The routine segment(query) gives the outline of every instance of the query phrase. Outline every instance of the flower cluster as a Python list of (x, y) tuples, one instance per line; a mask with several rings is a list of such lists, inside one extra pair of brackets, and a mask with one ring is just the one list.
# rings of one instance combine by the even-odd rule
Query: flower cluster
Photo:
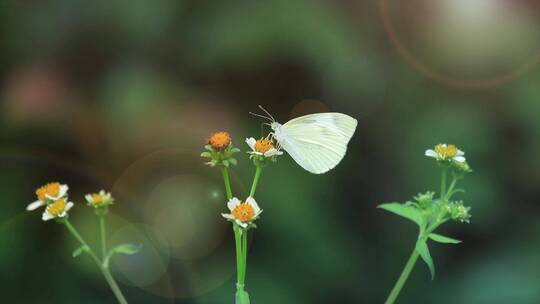
[(206, 164), (212, 167), (220, 166), (228, 199), (227, 206), (229, 213), (222, 213), (221, 216), (232, 223), (235, 239), (237, 258), (237, 279), (235, 299), (235, 304), (250, 304), (249, 295), (245, 289), (245, 280), (247, 268), (247, 259), (248, 233), (250, 229), (257, 227), (254, 222), (258, 219), (263, 210), (259, 206), (254, 198), (256, 190), (263, 168), (267, 165), (269, 161), (275, 162), (278, 156), (284, 153), (275, 145), (271, 136), (263, 137), (257, 140), (252, 137), (246, 138), (245, 142), (251, 150), (247, 152), (255, 167), (255, 173), (249, 195), (244, 202), (233, 196), (228, 170), (231, 165), (237, 165), (237, 161), (232, 155), (240, 150), (234, 147), (229, 133), (221, 131), (213, 133), (208, 139), (208, 143), (205, 147), (205, 151), (201, 153), (201, 157), (210, 159)]
[[(32, 211), (42, 206), (46, 206), (45, 210), (42, 215), (42, 220), (47, 221), (53, 219), (61, 219), (68, 216), (68, 212), (74, 205), (74, 203), (68, 200), (68, 185), (62, 184), (58, 182), (52, 182), (40, 187), (35, 191), (37, 198), (37, 200), (29, 204), (26, 208), (27, 211)], [(86, 194), (85, 196), (88, 206), (91, 206), (97, 209), (103, 209), (115, 202), (110, 193), (101, 190), (99, 193), (94, 193)]]
[(68, 186), (57, 182), (53, 182), (40, 187), (35, 191), (37, 200), (29, 204), (26, 208), (29, 212), (45, 205), (45, 210), (42, 216), (43, 221), (54, 219), (59, 223), (64, 225), (67, 229), (80, 244), (78, 248), (74, 250), (72, 256), (77, 257), (84, 253), (88, 254), (95, 262), (102, 273), (119, 303), (124, 304), (128, 303), (109, 270), (109, 260), (116, 254), (136, 254), (142, 247), (131, 244), (120, 244), (108, 250), (106, 239), (106, 231), (105, 216), (108, 211), (108, 207), (114, 203), (114, 199), (111, 194), (102, 190), (97, 193), (90, 193), (85, 195), (88, 206), (93, 207), (100, 223), (101, 249), (102, 253), (100, 258), (71, 223), (69, 219), (68, 212), (75, 204), (68, 200)]
[[(228, 132), (222, 131), (212, 133), (209, 137), (207, 145), (205, 145), (205, 151), (201, 153), (201, 157), (210, 159), (206, 164), (212, 167), (219, 166), (227, 168), (231, 165), (237, 165), (237, 160), (232, 156), (241, 150), (234, 147), (231, 136)], [(253, 137), (249, 137), (244, 140), (250, 149), (247, 153), (257, 169), (254, 181), (252, 192), (254, 191), (259, 179), (261, 169), (267, 165), (267, 161), (275, 162), (279, 156), (284, 153), (274, 143), (270, 136), (262, 137), (258, 140)], [(243, 203), (237, 198), (231, 196), (227, 204), (231, 213), (222, 213), (223, 217), (237, 225), (243, 229), (253, 228), (257, 226), (253, 223), (258, 217), (262, 211), (252, 196), (253, 193)], [(226, 188), (228, 192), (230, 188), (227, 171), (225, 170)]]
[(40, 187), (35, 191), (37, 198), (37, 200), (29, 204), (26, 208), (27, 211), (33, 211), (42, 206), (46, 206), (45, 210), (42, 215), (42, 219), (46, 221), (57, 218), (63, 218), (67, 216), (67, 212), (75, 205), (67, 199), (67, 192), (69, 188), (67, 185), (56, 182), (52, 182)]
[[(433, 277), (434, 275), (434, 265), (427, 244), (427, 240), (432, 240), (437, 242), (455, 244), (460, 242), (460, 241), (434, 233), (435, 229), (444, 223), (451, 220), (468, 223), (471, 217), (470, 211), (470, 207), (464, 205), (463, 200), (452, 200), (454, 194), (465, 191), (456, 187), (457, 183), (468, 173), (472, 172), (464, 157), (465, 153), (459, 149), (455, 145), (443, 144), (438, 144), (432, 149), (425, 150), (425, 155), (429, 157), (435, 158), (441, 170), (441, 189), (439, 197), (432, 191), (428, 191), (424, 193), (420, 193), (411, 201), (404, 203), (388, 203), (379, 205), (379, 207), (400, 216), (408, 219), (416, 223), (419, 228), (419, 234), (416, 245), (416, 251), (422, 258), (426, 262)], [(449, 185), (447, 181), (449, 174), (452, 179)]]

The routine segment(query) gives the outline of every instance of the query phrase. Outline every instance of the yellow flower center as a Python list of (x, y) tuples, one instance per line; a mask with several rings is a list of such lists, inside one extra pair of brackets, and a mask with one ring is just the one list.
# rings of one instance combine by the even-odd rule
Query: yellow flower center
[(40, 201), (44, 202), (48, 199), (47, 196), (57, 197), (59, 195), (60, 191), (60, 183), (56, 182), (54, 183), (50, 183), (43, 186), (37, 189), (35, 193), (36, 193), (37, 197)]
[(271, 140), (263, 138), (260, 139), (255, 142), (255, 149), (257, 152), (264, 153), (268, 152), (270, 149), (274, 148), (273, 142)]
[(49, 205), (47, 207), (47, 211), (51, 214), (56, 217), (60, 215), (65, 209), (66, 205), (66, 199), (64, 198), (60, 198), (62, 199), (57, 200)]
[(229, 133), (222, 131), (221, 132), (217, 132), (212, 134), (209, 139), (208, 142), (212, 147), (214, 149), (220, 151), (225, 149), (230, 145), (231, 141), (231, 137)]
[(454, 145), (449, 145), (445, 146), (440, 144), (436, 146), (435, 147), (435, 152), (444, 157), (445, 158), (452, 158), (458, 155), (458, 150), (456, 146)]
[(91, 194), (92, 199), (92, 203), (97, 205), (101, 204), (105, 201), (105, 197), (104, 196), (97, 193), (93, 193), (95, 194)]
[(247, 222), (253, 219), (255, 213), (253, 208), (250, 204), (246, 203), (240, 203), (232, 212), (234, 218), (243, 222)]

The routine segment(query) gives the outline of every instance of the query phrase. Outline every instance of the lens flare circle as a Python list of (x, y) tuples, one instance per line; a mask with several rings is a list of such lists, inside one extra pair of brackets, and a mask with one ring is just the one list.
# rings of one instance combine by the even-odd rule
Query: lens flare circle
[(498, 86), (511, 81), (516, 78), (525, 74), (540, 63), (540, 53), (531, 58), (524, 63), (507, 72), (493, 77), (472, 79), (467, 80), (456, 78), (435, 70), (427, 65), (421, 62), (401, 41), (394, 25), (392, 22), (389, 7), (389, 0), (379, 0), (379, 8), (385, 32), (390, 42), (396, 49), (405, 62), (418, 72), (423, 75), (441, 84), (454, 87), (474, 89), (484, 89)]

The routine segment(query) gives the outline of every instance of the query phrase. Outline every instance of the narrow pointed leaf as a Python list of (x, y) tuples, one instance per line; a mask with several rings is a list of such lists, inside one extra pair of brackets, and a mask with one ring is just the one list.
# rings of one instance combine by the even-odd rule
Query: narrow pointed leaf
[(432, 280), (434, 279), (435, 273), (434, 264), (427, 245), (426, 243), (426, 239), (419, 239), (416, 244), (416, 249), (424, 261), (427, 265), (430, 271)]
[(88, 249), (88, 247), (83, 245), (79, 247), (73, 251), (72, 256), (74, 258), (78, 257), (80, 255), (84, 252), (86, 252)]
[(450, 244), (458, 244), (462, 241), (434, 233), (432, 233), (429, 235), (430, 239), (431, 239), (436, 242)]
[(422, 215), (420, 211), (413, 206), (397, 203), (385, 203), (387, 204), (382, 204), (377, 207), (383, 209), (408, 219), (414, 222), (419, 226), (423, 225), (422, 224)]
[(129, 255), (132, 255), (138, 252), (142, 249), (142, 244), (135, 245), (133, 244), (121, 244), (111, 249), (110, 252), (112, 254), (117, 253)]

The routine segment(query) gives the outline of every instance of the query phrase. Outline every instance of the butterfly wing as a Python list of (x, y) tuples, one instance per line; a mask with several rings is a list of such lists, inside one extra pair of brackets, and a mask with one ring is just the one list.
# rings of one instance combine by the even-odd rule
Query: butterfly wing
[(297, 163), (306, 170), (312, 173), (317, 174), (325, 173), (336, 166), (343, 158), (347, 149), (347, 145), (355, 131), (357, 124), (357, 120), (345, 114), (337, 113), (318, 113), (299, 117), (288, 122), (281, 126), (276, 134), (276, 139), (284, 150), (288, 152)]

